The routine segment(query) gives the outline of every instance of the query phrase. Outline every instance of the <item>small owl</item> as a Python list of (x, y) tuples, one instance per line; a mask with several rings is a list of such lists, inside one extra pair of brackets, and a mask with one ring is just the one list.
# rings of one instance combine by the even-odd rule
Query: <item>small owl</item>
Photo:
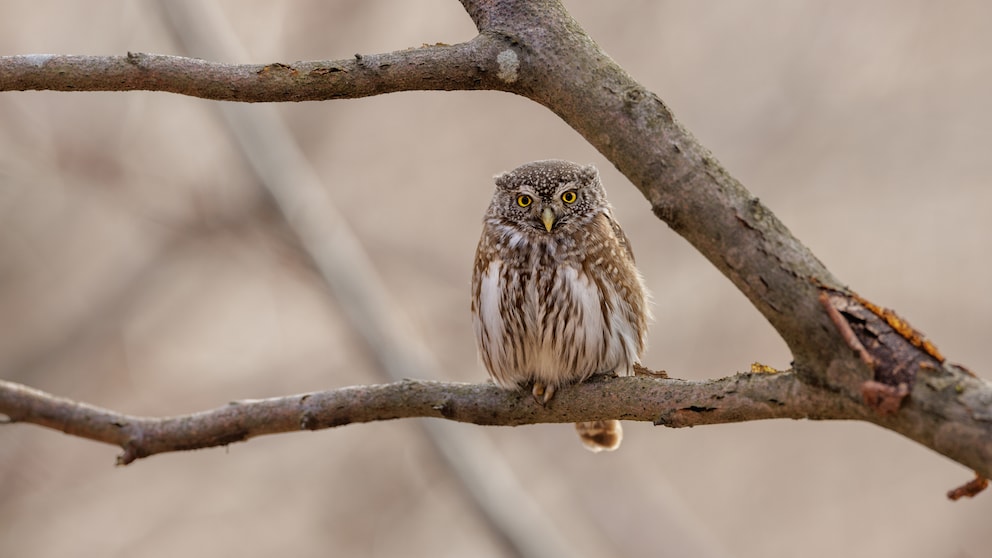
[[(472, 314), (480, 357), (496, 384), (509, 390), (531, 385), (534, 397), (543, 405), (550, 401), (559, 386), (586, 380), (596, 373), (613, 373), (619, 376), (631, 376), (645, 348), (649, 313), (646, 292), (626, 236), (614, 218), (596, 168), (559, 160), (531, 162), (495, 178), (496, 189), (484, 220), (482, 236), (477, 249), (472, 282)], [(585, 446), (592, 451), (615, 450), (623, 437), (618, 420), (576, 423), (576, 428)]]

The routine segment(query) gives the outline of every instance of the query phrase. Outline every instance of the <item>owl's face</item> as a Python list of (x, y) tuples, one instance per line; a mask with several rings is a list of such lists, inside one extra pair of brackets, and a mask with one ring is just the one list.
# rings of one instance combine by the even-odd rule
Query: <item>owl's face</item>
[(539, 233), (548, 234), (558, 234), (574, 231), (591, 222), (595, 215), (608, 207), (604, 191), (596, 167), (576, 165), (570, 162), (553, 160), (529, 163), (496, 177), (496, 190), (486, 218), (497, 218)]

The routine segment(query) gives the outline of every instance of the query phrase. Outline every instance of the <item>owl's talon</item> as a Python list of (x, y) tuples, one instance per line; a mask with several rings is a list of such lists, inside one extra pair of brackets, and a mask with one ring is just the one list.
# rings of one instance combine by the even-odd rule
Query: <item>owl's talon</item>
[(551, 400), (554, 395), (556, 391), (556, 385), (550, 385), (546, 386), (543, 399), (543, 404), (545, 405)]
[(532, 395), (536, 402), (543, 405), (543, 398), (545, 391), (545, 385), (539, 382), (535, 382), (532, 389)]
[(532, 394), (536, 402), (544, 406), (552, 399), (556, 391), (556, 385), (547, 385), (539, 382), (535, 382), (532, 390)]

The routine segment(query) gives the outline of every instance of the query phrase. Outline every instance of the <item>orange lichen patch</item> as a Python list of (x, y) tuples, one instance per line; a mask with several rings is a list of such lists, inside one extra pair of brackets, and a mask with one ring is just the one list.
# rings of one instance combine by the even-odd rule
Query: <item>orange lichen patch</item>
[(770, 366), (756, 362), (753, 362), (750, 367), (750, 372), (756, 374), (771, 374), (778, 373), (778, 370)]
[(948, 492), (947, 497), (953, 501), (955, 501), (963, 497), (972, 498), (986, 489), (989, 483), (989, 479), (985, 478), (981, 474), (976, 472), (976, 478), (959, 487), (956, 488)]
[(892, 310), (874, 304), (855, 293), (851, 292), (850, 296), (876, 315), (882, 319), (895, 331), (911, 343), (912, 345), (925, 352), (938, 361), (942, 363), (946, 360), (933, 343), (928, 340), (922, 333), (914, 329), (909, 323), (899, 316)]

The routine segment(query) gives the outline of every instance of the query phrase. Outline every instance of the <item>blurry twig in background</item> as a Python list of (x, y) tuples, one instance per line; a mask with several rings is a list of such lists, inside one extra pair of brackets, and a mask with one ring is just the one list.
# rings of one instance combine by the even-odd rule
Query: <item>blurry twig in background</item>
[[(431, 378), (439, 366), (401, 317), (402, 311), (393, 303), (363, 248), (327, 194), (324, 185), (298, 147), (286, 125), (270, 106), (217, 105), (234, 139), (248, 163), (270, 195), (335, 296), (335, 300), (364, 339), (386, 378), (396, 380), (407, 378)], [(508, 465), (485, 438), (451, 423), (435, 421), (421, 423), (431, 441), (495, 532), (515, 554), (523, 556), (593, 556), (610, 554), (602, 537), (588, 536), (580, 547), (573, 538), (565, 538), (540, 507), (519, 484)], [(218, 7), (213, 2), (181, 2), (169, 0), (158, 3), (178, 44), (192, 54), (214, 59), (248, 58)]]
[[(6, 379), (21, 382), (30, 381), (35, 385), (44, 383), (45, 374), (60, 362), (71, 361), (116, 335), (120, 335), (120, 326), (123, 316), (158, 287), (157, 275), (161, 265), (190, 244), (207, 240), (214, 234), (240, 234), (242, 228), (253, 226), (249, 223), (258, 220), (259, 215), (253, 206), (246, 211), (223, 219), (223, 226), (205, 226), (196, 220), (169, 223), (168, 232), (156, 238), (152, 247), (143, 251), (123, 254), (109, 250), (101, 256), (113, 259), (115, 272), (99, 283), (97, 293), (79, 299), (85, 301), (79, 310), (68, 315), (60, 326), (45, 331), (31, 342), (17, 347), (19, 357), (8, 368)], [(134, 214), (140, 209), (128, 208)], [(219, 216), (211, 216), (211, 220), (219, 220)]]

